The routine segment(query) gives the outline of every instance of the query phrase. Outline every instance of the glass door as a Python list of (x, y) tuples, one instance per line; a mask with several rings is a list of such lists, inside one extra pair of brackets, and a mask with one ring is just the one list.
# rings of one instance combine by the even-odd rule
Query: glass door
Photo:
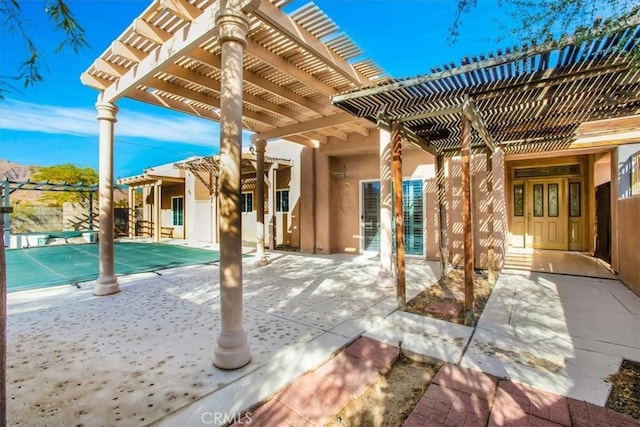
[(379, 243), (380, 223), (379, 219), (380, 211), (380, 184), (377, 180), (372, 182), (366, 182), (362, 183), (362, 209), (361, 218), (363, 242), (363, 251), (379, 251)]
[[(405, 252), (409, 254), (422, 255), (424, 251), (424, 218), (422, 180), (408, 180), (403, 182), (404, 233), (405, 239)], [(362, 182), (362, 208), (361, 219), (363, 242), (363, 251), (379, 251), (380, 227), (379, 215), (380, 211), (380, 181)], [(392, 236), (393, 247), (395, 252), (395, 231)]]

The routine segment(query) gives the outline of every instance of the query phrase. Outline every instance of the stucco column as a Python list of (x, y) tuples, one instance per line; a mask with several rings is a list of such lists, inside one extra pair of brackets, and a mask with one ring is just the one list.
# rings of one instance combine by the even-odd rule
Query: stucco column
[(392, 269), (392, 218), (391, 151), (391, 139), (388, 131), (380, 129), (379, 134), (380, 185), (380, 241), (379, 245), (380, 251), (380, 267), (378, 275), (378, 281), (380, 285), (392, 287), (394, 285)]
[(98, 296), (113, 294), (119, 292), (119, 284), (115, 275), (114, 264), (114, 241), (113, 194), (113, 161), (114, 139), (114, 126), (118, 109), (114, 104), (106, 102), (97, 102), (96, 106), (98, 113), (97, 118), (99, 122), (99, 240), (99, 275), (94, 287), (94, 294)]
[(265, 232), (264, 221), (264, 159), (265, 155), (266, 141), (260, 140), (252, 141), (256, 151), (256, 227), (256, 239), (257, 247), (255, 261), (256, 266), (263, 266), (269, 264), (265, 253), (265, 245), (264, 236)]
[(246, 365), (251, 359), (248, 337), (243, 328), (242, 250), (241, 231), (241, 173), (243, 74), (243, 56), (248, 28), (248, 19), (241, 10), (227, 8), (219, 11), (216, 16), (216, 23), (219, 30), (219, 40), (221, 47), (220, 136), (221, 151), (220, 160), (220, 272), (221, 316), (221, 329), (216, 341), (214, 356), (214, 363), (217, 367), (225, 369), (235, 369)]

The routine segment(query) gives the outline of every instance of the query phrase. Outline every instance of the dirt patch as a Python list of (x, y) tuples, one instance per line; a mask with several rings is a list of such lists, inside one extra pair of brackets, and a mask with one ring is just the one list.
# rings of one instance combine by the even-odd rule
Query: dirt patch
[(618, 373), (611, 375), (607, 380), (614, 385), (606, 405), (609, 409), (629, 415), (634, 418), (640, 419), (640, 363), (624, 360)]
[(442, 364), (420, 363), (407, 358), (401, 354), (398, 359), (387, 374), (381, 377), (373, 384), (358, 398), (353, 400), (325, 425), (326, 427), (345, 426), (401, 426), (411, 413)]
[[(460, 269), (453, 269), (450, 273), (446, 283), (435, 282), (427, 289), (408, 302), (405, 311), (464, 325), (465, 324), (464, 301), (464, 271)], [(474, 272), (474, 317), (477, 321), (482, 313), (491, 293), (493, 286), (487, 279), (485, 273)], [(438, 308), (445, 306), (444, 310)], [(461, 308), (457, 311), (455, 308)]]

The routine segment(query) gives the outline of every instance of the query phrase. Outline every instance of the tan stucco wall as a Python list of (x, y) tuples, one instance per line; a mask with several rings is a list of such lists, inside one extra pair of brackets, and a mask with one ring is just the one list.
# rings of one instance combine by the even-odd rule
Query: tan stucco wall
[(330, 194), (331, 194), (331, 184), (330, 161), (329, 156), (316, 152), (315, 159), (315, 227), (314, 233), (315, 235), (315, 252), (327, 254), (331, 251), (331, 223), (330, 219), (333, 212)]
[[(474, 250), (474, 267), (479, 268), (488, 268), (489, 225), (486, 162), (486, 155), (481, 154), (472, 156), (471, 166), (472, 180), (472, 227)], [(448, 221), (447, 225), (449, 240), (450, 259), (453, 265), (462, 265), (464, 261), (462, 223), (461, 157), (447, 159), (447, 177)], [(504, 167), (502, 154), (498, 151), (493, 158), (493, 204), (494, 216), (493, 223), (494, 251), (496, 258), (496, 268), (501, 268), (503, 261), (506, 225), (505, 218)], [(436, 228), (433, 233), (438, 233)]]
[(619, 250), (618, 257), (618, 270), (620, 278), (626, 285), (640, 295), (640, 270), (639, 266), (640, 260), (640, 221), (637, 220), (640, 215), (640, 195), (629, 198), (618, 200), (618, 224), (619, 228), (618, 239)]
[[(190, 172), (187, 173), (192, 176), (193, 180), (193, 192), (195, 200), (210, 200), (211, 195), (209, 189), (205, 186), (203, 182)], [(198, 172), (200, 177), (206, 182), (210, 184), (213, 179), (210, 173), (202, 172)]]
[[(328, 167), (330, 184), (329, 199), (331, 208), (328, 220), (330, 227), (317, 227), (317, 239), (331, 241), (331, 252), (356, 253), (361, 252), (361, 187), (363, 182), (371, 180), (379, 180), (378, 131), (367, 137), (354, 137), (354, 144), (365, 152), (354, 155), (352, 150), (344, 147), (351, 145), (351, 140), (341, 143), (331, 142), (321, 147), (320, 153), (331, 154)], [(435, 161), (434, 157), (405, 143), (403, 147), (403, 179), (422, 179), (424, 195), (424, 256), (429, 259), (439, 258), (439, 223), (437, 199), (437, 185), (435, 179)], [(479, 268), (486, 268), (488, 235), (485, 170), (486, 170), (485, 155), (475, 157), (473, 164), (474, 178), (474, 219), (478, 222), (474, 229), (476, 264)], [(448, 202), (448, 229), (450, 253), (454, 264), (462, 264), (462, 248), (460, 192), (460, 159), (448, 159), (446, 163)], [(502, 265), (503, 232), (506, 226), (503, 222), (505, 206), (502, 154), (498, 153), (494, 158), (494, 211), (494, 235), (497, 239), (498, 267)], [(316, 215), (322, 216), (323, 206), (317, 206)], [(318, 191), (323, 191), (318, 185)], [(342, 175), (346, 170), (346, 177)]]

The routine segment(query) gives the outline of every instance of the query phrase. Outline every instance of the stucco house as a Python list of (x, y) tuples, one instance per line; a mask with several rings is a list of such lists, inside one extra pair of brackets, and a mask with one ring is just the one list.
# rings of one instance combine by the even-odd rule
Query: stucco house
[[(93, 292), (100, 296), (120, 291), (113, 267), (112, 202), (113, 146), (118, 99), (129, 98), (221, 123), (219, 158), (185, 160), (174, 174), (183, 174), (183, 195), (161, 196), (161, 187), (171, 181), (152, 175), (157, 218), (169, 214), (177, 236), (220, 239), (221, 331), (216, 342), (215, 365), (230, 369), (245, 365), (251, 357), (242, 323), (242, 219), (249, 211), (248, 193), (256, 210), (257, 261), (265, 263), (265, 226), (278, 208), (264, 209), (265, 199), (273, 206), (280, 190), (289, 191), (287, 223), (272, 233), (307, 253), (379, 251), (381, 280), (389, 279), (395, 261), (398, 293), (403, 289), (403, 253), (440, 260), (441, 265), (465, 263), (465, 280), (470, 281), (473, 267), (499, 269), (510, 247), (591, 252), (607, 260), (627, 286), (640, 292), (638, 243), (640, 200), (637, 194), (640, 129), (640, 71), (631, 64), (630, 54), (640, 39), (637, 13), (620, 23), (616, 33), (587, 41), (569, 38), (464, 58), (459, 65), (449, 63), (414, 78), (390, 79), (312, 2), (295, 9), (286, 1), (252, 0), (210, 1), (155, 1), (82, 73), (81, 82), (99, 91), (97, 107), (100, 130), (100, 274)], [(255, 157), (242, 154), (242, 131), (251, 131)], [(293, 153), (269, 152), (279, 139), (298, 144)], [(265, 198), (265, 173), (274, 175), (266, 189), (277, 194)], [(247, 179), (255, 169), (255, 192)], [(154, 224), (157, 237), (163, 231), (157, 219)], [(145, 185), (144, 175), (130, 184)], [(392, 258), (394, 241), (398, 252), (397, 261)], [(288, 183), (278, 180), (289, 171)], [(291, 161), (269, 163), (269, 158)]]

